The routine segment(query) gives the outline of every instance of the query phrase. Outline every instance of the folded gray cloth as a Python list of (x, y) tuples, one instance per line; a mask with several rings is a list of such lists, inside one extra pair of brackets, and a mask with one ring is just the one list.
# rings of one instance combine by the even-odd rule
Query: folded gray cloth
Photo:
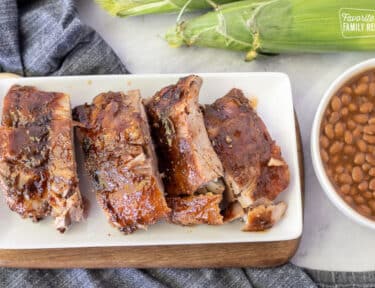
[(72, 1), (55, 1), (51, 0), (39, 1), (26, 0), (22, 1), (10, 0), (0, 0), (0, 70), (16, 73), (24, 76), (53, 75), (104, 74), (127, 73), (125, 67), (112, 50), (96, 32), (82, 23), (77, 16), (76, 9)]
[(375, 288), (375, 272), (355, 272), (357, 273), (349, 272), (334, 272), (314, 270), (306, 270), (307, 274), (314, 280), (318, 287), (323, 288)]
[(297, 267), (291, 264), (288, 264), (281, 267), (272, 269), (149, 269), (145, 270), (135, 269), (111, 269), (89, 270), (80, 269), (68, 270), (38, 270), (16, 269), (3, 269), (0, 273), (0, 279), (1, 287), (36, 287), (41, 288), (58, 287), (62, 288), (75, 287), (112, 287), (167, 288), (171, 287), (180, 288), (206, 288), (210, 287), (221, 288), (246, 288), (257, 287), (304, 288), (317, 287), (308, 276)]
[[(47, 75), (108, 74), (128, 73), (125, 67), (112, 50), (96, 32), (81, 23), (77, 15), (73, 0), (46, 0), (32, 1), (0, 0), (0, 71), (13, 72), (24, 76)], [(299, 268), (290, 263), (280, 267), (269, 269), (152, 269), (145, 270), (129, 269), (111, 269), (89, 270), (81, 269), (61, 270), (43, 270), (0, 268), (0, 287), (144, 287), (221, 287), (225, 288), (234, 287), (307, 287), (375, 287), (371, 284), (374, 280), (374, 274), (349, 274), (313, 271), (308, 271), (309, 275)], [(316, 280), (316, 285), (310, 277)]]

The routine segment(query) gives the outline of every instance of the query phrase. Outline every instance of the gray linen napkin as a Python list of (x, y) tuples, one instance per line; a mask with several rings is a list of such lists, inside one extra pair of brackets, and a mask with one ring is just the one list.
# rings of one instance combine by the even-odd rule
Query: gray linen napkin
[(82, 24), (77, 15), (73, 1), (36, 1), (26, 0), (22, 1), (10, 0), (0, 0), (0, 71), (12, 72), (25, 76), (95, 74), (104, 74), (127, 73), (126, 68), (111, 49), (97, 33), (90, 28)]
[[(25, 76), (48, 75), (107, 74), (116, 74), (127, 73), (126, 68), (111, 49), (96, 32), (81, 23), (76, 12), (73, 0), (40, 0), (32, 1), (0, 0), (0, 71), (11, 72)], [(316, 271), (307, 271), (313, 279), (318, 280), (316, 285), (302, 269), (292, 264), (287, 264), (278, 268), (268, 269), (152, 269), (145, 270), (135, 269), (102, 269), (98, 270), (70, 269), (49, 270), (0, 268), (0, 287), (137, 287), (240, 287), (318, 287), (352, 287), (356, 283), (356, 287), (375, 287), (371, 284), (374, 280), (374, 274), (340, 274), (332, 272), (328, 273)]]

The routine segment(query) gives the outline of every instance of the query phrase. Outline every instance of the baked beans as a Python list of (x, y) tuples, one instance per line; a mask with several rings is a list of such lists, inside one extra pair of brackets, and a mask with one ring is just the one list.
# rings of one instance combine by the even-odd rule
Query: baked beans
[(320, 132), (320, 147), (321, 157), (327, 174), (331, 182), (340, 196), (353, 208), (361, 214), (375, 221), (375, 108), (375, 71), (367, 71), (347, 82), (331, 99), (327, 107), (323, 117)]

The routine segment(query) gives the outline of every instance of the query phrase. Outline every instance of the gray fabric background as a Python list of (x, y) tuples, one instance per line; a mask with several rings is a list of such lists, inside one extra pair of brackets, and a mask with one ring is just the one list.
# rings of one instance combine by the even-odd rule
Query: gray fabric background
[[(47, 75), (108, 74), (117, 74), (128, 73), (125, 67), (111, 49), (96, 32), (81, 23), (76, 12), (73, 0), (40, 0), (32, 1), (0, 0), (0, 71), (17, 73), (24, 76)], [(305, 271), (291, 263), (280, 267), (272, 269), (151, 269), (144, 270), (138, 269), (103, 269), (97, 270), (77, 269), (43, 270), (0, 268), (0, 287), (158, 287), (221, 287), (225, 288), (234, 287), (334, 287), (375, 287), (375, 277), (373, 273), (343, 273), (312, 271)]]
[(57, 75), (102, 74), (127, 73), (125, 67), (100, 36), (90, 28), (82, 24), (77, 16), (73, 1), (38, 1), (26, 0), (22, 1), (10, 0), (0, 0), (0, 70), (16, 73), (24, 76)]

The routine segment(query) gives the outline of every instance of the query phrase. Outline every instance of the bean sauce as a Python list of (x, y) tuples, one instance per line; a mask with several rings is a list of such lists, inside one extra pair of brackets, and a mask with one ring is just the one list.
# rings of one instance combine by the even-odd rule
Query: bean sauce
[(331, 99), (327, 107), (323, 117), (320, 132), (320, 152), (326, 173), (337, 192), (344, 200), (348, 204), (358, 212), (363, 215), (375, 221), (375, 107), (375, 70), (371, 70), (363, 73), (350, 80), (342, 87), (341, 87)]

